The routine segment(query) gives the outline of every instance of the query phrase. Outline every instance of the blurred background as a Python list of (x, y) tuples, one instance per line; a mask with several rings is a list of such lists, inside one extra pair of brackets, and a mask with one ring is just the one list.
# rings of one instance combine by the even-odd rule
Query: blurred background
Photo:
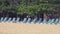
[(33, 19), (34, 18), (38, 18), (36, 19), (42, 18), (43, 19), (44, 18), (49, 19), (53, 19), (54, 17), (54, 19), (58, 18), (59, 20), (60, 16), (60, 0), (0, 0), (0, 17), (9, 17), (14, 18), (12, 17), (18, 18), (16, 17), (22, 18), (20, 19), (27, 18), (28, 17)]

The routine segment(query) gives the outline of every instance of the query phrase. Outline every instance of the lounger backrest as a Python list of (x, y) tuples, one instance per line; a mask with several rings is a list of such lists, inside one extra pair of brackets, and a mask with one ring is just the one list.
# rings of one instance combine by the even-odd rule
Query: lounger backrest
[(39, 17), (38, 23), (40, 23), (42, 19), (40, 18)]
[(7, 21), (8, 18), (6, 16), (3, 21)]
[(43, 21), (44, 23), (48, 21), (46, 20), (45, 18)]
[(5, 18), (1, 17), (1, 21), (3, 21), (3, 19)]
[(54, 20), (53, 18), (50, 22), (50, 23), (54, 23), (55, 18)]
[(27, 22), (27, 18), (24, 18), (23, 22)]
[(59, 21), (59, 19), (56, 19), (54, 23), (58, 23)]
[(12, 21), (15, 21), (16, 18), (13, 18)]
[(38, 18), (34, 18), (32, 22), (34, 22), (35, 23), (37, 19)]
[(31, 20), (31, 18), (28, 18), (27, 22), (30, 22)]
[(9, 18), (8, 21), (11, 21), (12, 18)]
[(18, 18), (17, 17), (16, 22), (19, 22), (20, 18)]
[(46, 22), (50, 23), (52, 19), (50, 19)]

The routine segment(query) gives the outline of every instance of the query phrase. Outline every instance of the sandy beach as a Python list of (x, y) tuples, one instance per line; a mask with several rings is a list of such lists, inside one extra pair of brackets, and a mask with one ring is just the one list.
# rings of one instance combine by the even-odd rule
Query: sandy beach
[(18, 23), (0, 23), (0, 34), (60, 34), (60, 24), (56, 25), (52, 24), (32, 24), (26, 23), (28, 24)]

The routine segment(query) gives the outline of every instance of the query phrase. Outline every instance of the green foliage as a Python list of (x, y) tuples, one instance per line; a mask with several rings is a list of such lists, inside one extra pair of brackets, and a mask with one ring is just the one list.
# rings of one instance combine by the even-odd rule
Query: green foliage
[(2, 10), (9, 12), (7, 11), (19, 14), (24, 14), (25, 13), (29, 15), (34, 15), (34, 13), (38, 14), (39, 12), (46, 13), (54, 13), (56, 11), (55, 8), (56, 6), (55, 5), (56, 3), (54, 2), (60, 2), (60, 0), (0, 0), (0, 3), (2, 3), (0, 6), (0, 12), (1, 10), (4, 11)]

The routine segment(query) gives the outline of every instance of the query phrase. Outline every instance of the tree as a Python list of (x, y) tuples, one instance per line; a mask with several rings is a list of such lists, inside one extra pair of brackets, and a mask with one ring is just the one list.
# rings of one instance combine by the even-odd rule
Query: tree
[[(5, 12), (7, 12), (8, 15), (9, 15), (9, 12), (13, 13), (13, 14), (17, 14), (17, 15), (20, 14), (21, 15), (25, 13), (29, 15), (34, 15), (39, 13), (46, 13), (49, 14), (49, 13), (54, 14), (56, 12), (57, 9), (55, 8), (57, 7), (56, 4), (59, 4), (60, 0), (0, 0), (0, 12), (2, 12), (3, 14), (4, 15)], [(4, 13), (3, 13), (4, 12)]]

